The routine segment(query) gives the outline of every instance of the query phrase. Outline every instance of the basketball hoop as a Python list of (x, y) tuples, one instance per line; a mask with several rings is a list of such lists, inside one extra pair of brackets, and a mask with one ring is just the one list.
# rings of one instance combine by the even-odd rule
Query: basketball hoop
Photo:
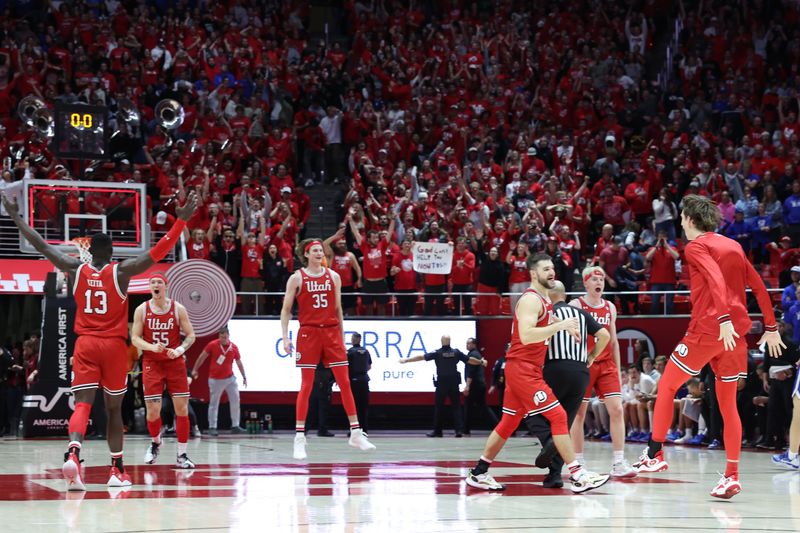
[(91, 263), (92, 259), (92, 256), (89, 250), (91, 242), (91, 237), (77, 237), (68, 242), (72, 245), (78, 250), (78, 256), (81, 262), (86, 263)]

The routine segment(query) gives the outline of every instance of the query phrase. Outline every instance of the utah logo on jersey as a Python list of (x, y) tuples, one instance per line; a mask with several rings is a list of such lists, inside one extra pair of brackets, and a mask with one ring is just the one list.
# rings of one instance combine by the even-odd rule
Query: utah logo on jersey
[(610, 314), (603, 314), (602, 316), (597, 313), (593, 311), (590, 311), (590, 314), (594, 320), (598, 322), (601, 325), (606, 326), (610, 325), (611, 319)]
[(540, 406), (539, 405), (547, 400), (547, 393), (544, 391), (540, 390), (535, 393), (533, 397), (534, 403), (536, 406)]
[(326, 292), (332, 290), (330, 279), (326, 279), (325, 282), (321, 283), (315, 280), (305, 280), (306, 290), (311, 293), (318, 292)]

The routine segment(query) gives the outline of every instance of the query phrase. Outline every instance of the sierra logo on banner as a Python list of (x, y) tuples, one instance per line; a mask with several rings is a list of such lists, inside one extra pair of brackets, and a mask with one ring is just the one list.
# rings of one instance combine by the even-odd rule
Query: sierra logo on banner
[(437, 243), (415, 242), (413, 246), (413, 267), (416, 272), (427, 274), (450, 274), (452, 265), (453, 247), (452, 243)]
[(43, 318), (41, 344), (38, 365), (39, 379), (30, 386), (28, 393), (23, 399), (22, 419), (23, 423), (23, 437), (30, 437), (64, 435), (74, 407), (74, 398), (71, 392), (71, 369), (70, 358), (72, 354), (76, 336), (74, 332), (75, 303), (73, 298), (46, 297)]

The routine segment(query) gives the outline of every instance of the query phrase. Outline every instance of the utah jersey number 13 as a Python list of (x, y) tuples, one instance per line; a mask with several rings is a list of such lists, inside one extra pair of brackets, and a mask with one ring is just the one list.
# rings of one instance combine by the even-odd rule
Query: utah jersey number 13
[(85, 292), (85, 298), (86, 304), (84, 310), (85, 314), (97, 314), (101, 315), (107, 313), (107, 295), (105, 291), (94, 291), (88, 288)]

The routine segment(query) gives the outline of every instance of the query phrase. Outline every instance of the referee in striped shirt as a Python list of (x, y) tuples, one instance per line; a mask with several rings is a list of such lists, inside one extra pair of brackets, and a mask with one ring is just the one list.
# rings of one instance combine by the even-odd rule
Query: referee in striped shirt
[[(549, 290), (549, 296), (553, 304), (553, 314), (561, 320), (577, 317), (579, 321), (580, 333), (580, 342), (576, 341), (566, 330), (558, 332), (551, 338), (543, 371), (545, 380), (564, 408), (568, 416), (568, 424), (571, 426), (583, 399), (589, 380), (589, 372), (588, 367), (603, 350), (610, 340), (610, 333), (585, 311), (568, 305), (566, 301), (565, 287), (560, 281), (556, 281), (554, 287)], [(549, 423), (541, 414), (526, 418), (528, 429), (542, 441), (542, 450), (536, 460), (536, 467), (550, 469), (542, 484), (546, 488), (563, 488), (561, 473), (563, 461), (557, 453), (553, 442)], [(591, 353), (587, 353), (587, 334), (595, 337), (596, 344)]]

